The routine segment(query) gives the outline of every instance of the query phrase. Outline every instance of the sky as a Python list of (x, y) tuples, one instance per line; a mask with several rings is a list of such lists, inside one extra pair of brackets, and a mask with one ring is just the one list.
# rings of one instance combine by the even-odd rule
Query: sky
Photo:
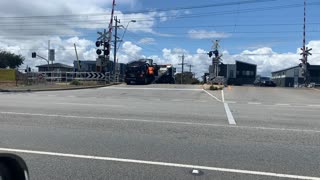
[[(192, 66), (192, 71), (196, 73), (196, 77), (201, 77), (204, 72), (208, 72), (208, 67), (211, 62), (207, 54), (211, 49), (214, 40), (220, 40), (220, 51), (223, 55), (223, 63), (233, 63), (237, 60), (257, 64), (258, 74), (269, 77), (271, 72), (300, 64), (300, 50), (302, 46), (303, 22), (303, 0), (205, 0), (197, 1), (179, 0), (175, 1), (169, 0), (154, 1), (150, 0), (116, 0), (115, 14), (120, 20), (120, 24), (127, 28), (126, 34), (123, 28), (119, 30), (119, 37), (123, 36), (123, 40), (118, 51), (118, 61), (124, 63), (142, 58), (152, 58), (158, 64), (173, 64), (180, 73), (181, 56), (185, 54), (185, 62)], [(44, 60), (31, 58), (31, 53), (36, 52), (40, 55), (47, 57), (48, 40), (50, 40), (50, 47), (56, 50), (56, 62), (72, 65), (76, 58), (74, 47), (75, 42), (80, 60), (93, 60), (97, 58), (95, 43), (98, 36), (97, 31), (101, 31), (109, 25), (112, 0), (48, 0), (44, 1), (40, 0), (25, 1), (21, 0), (5, 0), (0, 2), (0, 49), (23, 55), (26, 60), (22, 68), (29, 66), (35, 69), (36, 65), (45, 64)], [(320, 64), (320, 4), (319, 0), (307, 0), (307, 46), (314, 49), (309, 59), (311, 64)], [(137, 22), (129, 22), (133, 19)]]

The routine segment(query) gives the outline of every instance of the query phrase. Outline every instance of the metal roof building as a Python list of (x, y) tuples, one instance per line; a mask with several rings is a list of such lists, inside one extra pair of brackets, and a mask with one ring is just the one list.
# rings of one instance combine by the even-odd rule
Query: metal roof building
[[(304, 83), (304, 79), (302, 74), (302, 70), (299, 66), (296, 66), (292, 67), (276, 71), (272, 72), (272, 80), (278, 85), (276, 86), (285, 87), (296, 87)], [(320, 65), (310, 65), (309, 67), (310, 77), (311, 83), (320, 84)]]

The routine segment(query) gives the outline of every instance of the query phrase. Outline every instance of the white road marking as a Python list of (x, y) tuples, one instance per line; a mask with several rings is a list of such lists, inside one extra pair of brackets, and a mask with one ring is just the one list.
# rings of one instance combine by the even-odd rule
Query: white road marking
[(56, 97), (58, 95), (46, 95), (49, 97)]
[(224, 108), (227, 116), (228, 122), (231, 125), (236, 125), (236, 123), (233, 116), (231, 112), (228, 104), (223, 101), (225, 101), (224, 94), (223, 90), (221, 90), (222, 100), (220, 100), (205, 90), (203, 88), (204, 93), (205, 92), (213, 98), (220, 102), (222, 102), (224, 104)]
[(278, 106), (290, 106), (290, 104), (286, 104), (285, 104), (278, 103), (274, 105)]
[(221, 90), (222, 100), (222, 102), (225, 102), (224, 96), (224, 92), (225, 91)]
[(314, 88), (312, 88), (313, 90), (320, 91), (320, 89)]
[(66, 96), (70, 98), (75, 98), (75, 96)]
[(111, 107), (125, 107), (121, 105), (115, 105), (101, 104), (91, 104), (77, 103), (52, 103), (55, 104), (65, 105), (80, 106), (96, 106), (100, 107), (104, 106)]
[(224, 92), (222, 89), (221, 93), (222, 97), (222, 101), (224, 104), (224, 106), (226, 113), (228, 121), (229, 124), (232, 125), (236, 125), (236, 123), (232, 114), (229, 107), (228, 103), (225, 103)]
[(320, 130), (314, 130), (304, 129), (306, 130), (300, 129), (280, 128), (265, 127), (245, 126), (232, 126), (221, 124), (201, 123), (192, 122), (176, 121), (165, 121), (153, 120), (135, 119), (131, 119), (111, 118), (96, 117), (84, 116), (77, 116), (67, 115), (47, 114), (28, 113), (10, 112), (0, 112), (0, 114), (4, 114), (11, 115), (9, 114), (16, 115), (36, 116), (47, 117), (57, 117), (64, 118), (85, 119), (90, 119), (116, 121), (138, 122), (156, 123), (161, 124), (174, 124), (181, 125), (202, 126), (220, 127), (229, 128), (236, 128), (245, 129), (266, 130), (275, 130), (284, 131), (303, 132), (316, 133), (320, 133)]
[(44, 151), (26, 150), (22, 149), (4, 148), (0, 148), (0, 151), (15, 153), (20, 153), (51, 156), (63, 157), (74, 158), (94, 160), (108, 161), (117, 162), (128, 163), (139, 164), (159, 166), (170, 167), (181, 168), (196, 169), (212, 171), (217, 171), (222, 172), (242, 174), (262, 176), (272, 177), (289, 178), (304, 180), (320, 180), (320, 177), (315, 177), (295, 175), (269, 172), (257, 171), (246, 170), (226, 168), (215, 167), (185, 164), (172, 163), (156, 161), (149, 161), (145, 160), (129, 159), (109, 157), (98, 156), (88, 155), (73, 154), (65, 153), (61, 153)]
[(233, 116), (227, 103), (224, 103), (224, 107), (227, 115), (228, 121), (230, 125), (236, 125), (236, 123)]
[(231, 104), (236, 104), (238, 102), (232, 101), (226, 101), (226, 103)]
[(177, 102), (184, 101), (183, 99), (172, 99), (171, 101)]
[[(294, 107), (301, 108), (305, 108), (306, 112), (308, 110), (312, 110), (309, 108), (313, 108), (314, 110), (318, 110), (316, 109), (320, 108), (320, 105), (302, 105), (304, 104), (298, 105), (291, 105), (293, 104), (285, 105), (280, 106), (282, 105), (280, 105), (276, 106), (275, 104), (258, 104), (256, 105), (267, 107), (273, 107), (277, 106), (276, 107), (281, 108), (279, 107), (283, 108)], [(242, 106), (242, 104), (241, 103), (243, 102), (238, 103), (237, 102), (235, 103)], [(250, 104), (253, 105), (255, 104)], [(243, 103), (245, 103), (244, 101)]]
[(311, 105), (307, 105), (310, 107), (320, 107), (320, 105), (318, 104), (315, 104)]
[(111, 87), (103, 87), (103, 89), (121, 90), (152, 90), (167, 91), (202, 91), (202, 89), (187, 89), (171, 88), (133, 88), (117, 87), (113, 87), (109, 86)]
[(221, 100), (214, 96), (210, 93), (207, 91), (203, 89), (202, 90), (208, 94), (210, 96), (220, 102), (223, 102)]
[(258, 102), (248, 102), (248, 104), (253, 105), (260, 105), (262, 103)]
[(173, 124), (190, 125), (194, 125), (207, 126), (207, 125), (211, 126), (215, 126), (220, 127), (225, 125), (214, 124), (198, 123), (190, 122), (186, 122), (180, 121), (182, 122), (176, 121), (166, 121), (152, 120), (134, 119), (130, 119), (112, 118), (95, 117), (87, 116), (79, 116), (67, 115), (49, 114), (30, 113), (9, 112), (0, 112), (0, 114), (4, 114), (21, 115), (33, 116), (50, 117), (58, 117), (65, 118), (84, 119), (96, 119), (103, 120), (118, 121), (122, 121), (141, 122), (155, 123), (168, 124)]

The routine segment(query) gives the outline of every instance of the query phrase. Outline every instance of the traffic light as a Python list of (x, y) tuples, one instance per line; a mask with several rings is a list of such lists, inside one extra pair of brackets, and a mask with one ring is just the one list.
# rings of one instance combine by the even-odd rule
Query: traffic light
[(32, 58), (36, 58), (36, 52), (32, 52)]
[(100, 41), (96, 41), (95, 45), (99, 48), (100, 46), (104, 45), (105, 49), (104, 53), (103, 50), (99, 49), (96, 50), (96, 53), (99, 55), (103, 54), (101, 53), (103, 52), (105, 56), (108, 56), (110, 53), (110, 44), (107, 42)]
[[(96, 44), (95, 42), (96, 47), (98, 47), (99, 48), (102, 44), (102, 42), (100, 41), (96, 41)], [(102, 50), (101, 49), (97, 49), (96, 52), (99, 56), (100, 55), (102, 54)]]
[(28, 66), (25, 70), (25, 72), (31, 72), (31, 68), (29, 67)]
[(107, 57), (110, 53), (110, 44), (106, 42), (105, 41), (105, 45), (106, 51), (105, 49), (104, 55), (107, 55)]
[(211, 58), (213, 54), (213, 51), (209, 51), (211, 52), (207, 53), (209, 56)]
[(97, 46), (95, 47), (100, 47), (102, 43), (101, 41), (96, 41), (95, 45)]
[(96, 52), (98, 55), (101, 55), (102, 52), (101, 49), (97, 49)]
[(218, 50), (214, 50), (216, 51), (213, 51), (213, 53), (215, 56), (216, 57), (220, 56), (219, 55), (219, 54)]

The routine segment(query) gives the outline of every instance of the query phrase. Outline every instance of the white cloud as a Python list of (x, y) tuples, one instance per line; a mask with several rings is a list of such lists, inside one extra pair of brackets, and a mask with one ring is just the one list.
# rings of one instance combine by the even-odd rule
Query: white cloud
[(139, 44), (146, 44), (144, 45), (149, 44), (155, 44), (155, 39), (153, 38), (143, 38), (139, 40), (138, 43)]
[[(223, 51), (223, 63), (228, 64), (234, 64), (236, 60), (242, 61), (254, 64), (257, 64), (257, 68), (258, 74), (265, 76), (271, 76), (271, 72), (282, 69), (298, 65), (300, 63), (299, 59), (301, 58), (299, 48), (296, 52), (278, 53), (268, 47), (263, 47), (251, 51), (249, 50), (245, 50), (238, 54), (231, 54), (227, 51)], [(208, 68), (211, 63), (206, 50), (198, 48), (194, 54), (184, 49), (178, 48), (170, 49), (164, 48), (161, 55), (151, 55), (146, 58), (152, 58), (156, 63), (161, 64), (172, 64), (176, 67), (178, 72), (182, 71), (181, 70), (181, 66), (177, 64), (181, 63), (181, 57), (184, 53), (185, 57), (185, 63), (193, 65), (192, 71), (195, 72), (197, 77), (202, 76), (204, 72), (208, 72)], [(308, 43), (308, 47), (313, 48), (314, 55), (309, 57), (309, 62), (314, 65), (320, 65), (320, 40), (315, 41), (311, 41)], [(141, 49), (137, 49), (139, 52), (139, 57), (146, 57), (141, 54)], [(186, 66), (184, 71), (188, 71), (188, 67)]]
[[(258, 74), (261, 74), (265, 76), (271, 76), (271, 72), (298, 65), (300, 63), (299, 59), (301, 58), (300, 53), (300, 48), (297, 48), (296, 52), (278, 53), (274, 51), (268, 47), (262, 47), (264, 48), (259, 48), (255, 50), (250, 51), (245, 49), (242, 53), (234, 55), (230, 55), (226, 50), (223, 57), (225, 63), (232, 63), (236, 60), (238, 60), (250, 63), (257, 64), (257, 68)], [(313, 65), (320, 65), (320, 40), (310, 41), (307, 45), (308, 47), (313, 48), (313, 55), (309, 57), (309, 63)]]
[[(122, 48), (122, 50), (121, 48), (123, 54), (127, 56), (128, 56), (128, 58), (135, 60), (133, 59), (138, 59), (142, 56), (141, 55), (142, 48), (136, 45), (129, 41), (127, 41), (123, 43)], [(119, 62), (127, 62), (130, 60), (128, 59), (123, 59), (119, 58)]]
[[(71, 66), (76, 58), (74, 47), (74, 43), (76, 43), (79, 57), (80, 60), (95, 60), (96, 56), (95, 52), (95, 48), (92, 47), (93, 42), (86, 39), (82, 39), (77, 37), (74, 37), (66, 39), (62, 39), (56, 36), (57, 37), (51, 37), (50, 40), (51, 48), (55, 50), (55, 62), (65, 63)], [(28, 65), (30, 67), (34, 68), (38, 65), (45, 64), (47, 63), (43, 60), (38, 58), (31, 58), (31, 53), (36, 52), (37, 54), (46, 58), (47, 56), (48, 41), (47, 38), (40, 38), (32, 40), (14, 40), (10, 39), (4, 40), (0, 40), (0, 50), (4, 50), (12, 52), (16, 54), (20, 54), (25, 57), (25, 61), (21, 68), (23, 68)]]
[[(60, 36), (69, 37), (83, 35), (87, 35), (88, 32), (84, 33), (84, 30), (98, 30), (100, 31), (108, 25), (110, 18), (112, 1), (96, 0), (91, 1), (83, 0), (50, 0), (46, 1), (38, 0), (28, 1), (16, 0), (14, 1), (0, 1), (0, 15), (1, 19), (0, 38), (6, 39), (8, 38), (15, 39), (19, 34), (19, 38), (29, 39), (41, 36)], [(158, 33), (152, 29), (160, 16), (160, 21), (166, 21), (168, 14), (162, 12), (138, 13), (124, 14), (120, 11), (115, 11), (115, 15), (120, 19), (123, 26), (126, 26), (129, 21), (136, 20), (136, 23), (131, 23), (128, 28), (128, 31), (139, 32), (145, 32), (160, 36), (167, 36), (167, 34)], [(137, 0), (118, 0), (117, 5), (125, 4), (131, 6), (137, 5)]]
[(164, 22), (168, 20), (168, 17), (166, 12), (160, 12), (159, 14), (158, 12), (159, 19), (160, 17), (160, 22)]
[(227, 38), (231, 36), (231, 34), (222, 32), (211, 31), (201, 30), (189, 30), (188, 32), (188, 36), (193, 39), (205, 39), (222, 38)]

